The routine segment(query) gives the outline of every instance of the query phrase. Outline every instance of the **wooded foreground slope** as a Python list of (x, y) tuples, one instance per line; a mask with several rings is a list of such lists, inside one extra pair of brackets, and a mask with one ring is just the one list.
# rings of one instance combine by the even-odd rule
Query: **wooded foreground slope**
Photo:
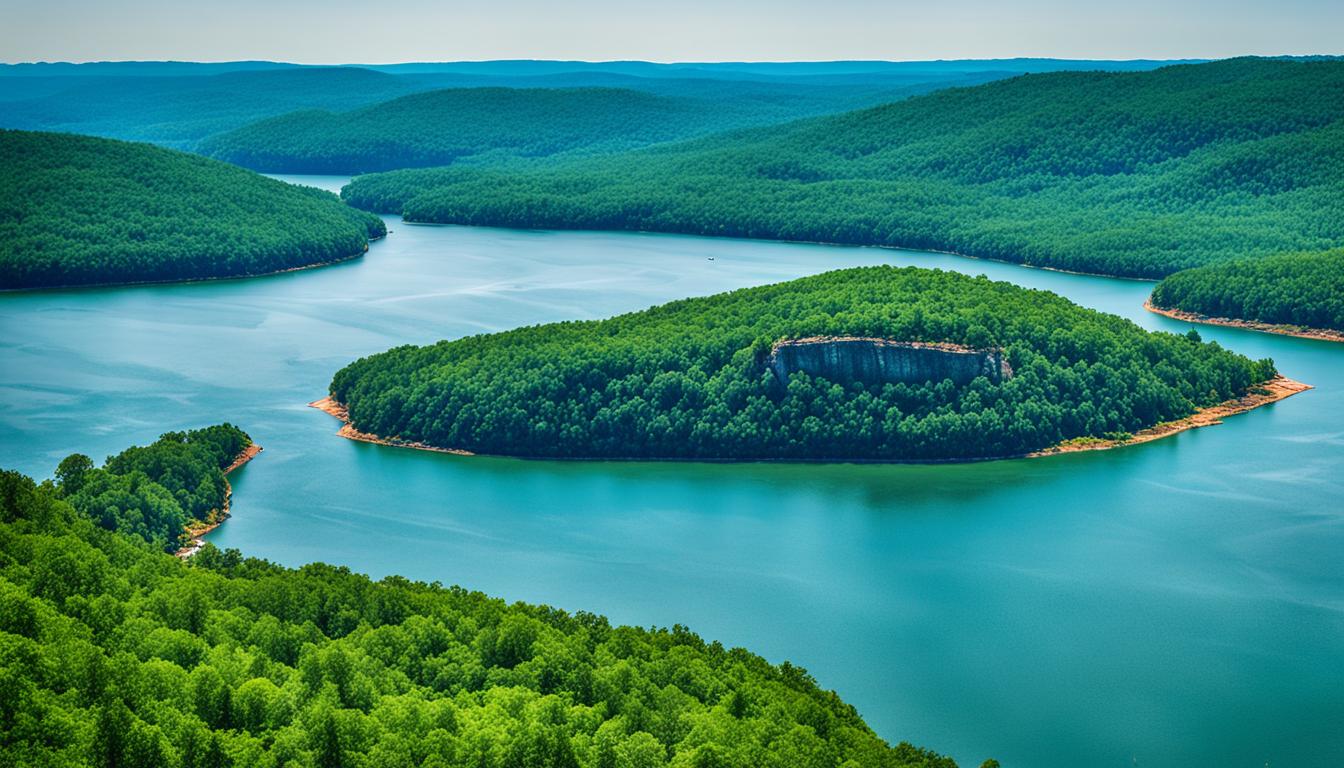
[[(715, 459), (946, 460), (1018, 455), (1080, 437), (1111, 437), (1191, 414), (1195, 409), (1232, 398), (1275, 375), (1271, 360), (1255, 362), (1192, 336), (1147, 332), (1127, 320), (1083, 308), (1053, 294), (938, 270), (878, 267), (838, 271), (764, 287), (675, 302), (602, 321), (555, 323), (419, 347), (403, 346), (356, 362), (335, 374), (330, 394), (347, 406), (354, 427), (364, 432), (475, 452), (529, 456)], [(1000, 384), (982, 376), (961, 387), (948, 380), (913, 383), (835, 381), (798, 372), (779, 382), (765, 363), (773, 344), (782, 339), (836, 336), (931, 342), (1004, 349), (1015, 375)]]
[(261, 274), (351, 258), (365, 252), (370, 238), (386, 234), (382, 219), (343, 204), (336, 196), (320, 190), (289, 185), (225, 163), (148, 145), (65, 134), (0, 131), (0, 288), (7, 289), (230, 277)]
[[(681, 625), (665, 630), (613, 627), (603, 617), (503, 601), (474, 592), (391, 577), (375, 582), (346, 569), (317, 563), (293, 570), (209, 546), (185, 563), (121, 527), (118, 516), (88, 516), (72, 503), (71, 474), (41, 485), (16, 472), (0, 471), (0, 764), (19, 766), (115, 766), (130, 768), (312, 767), (641, 768), (702, 766), (956, 768), (951, 760), (903, 743), (893, 748), (870, 731), (855, 710), (790, 663), (776, 666), (744, 650), (707, 643)], [(141, 486), (165, 487), (183, 467), (170, 456), (146, 470)]]
[(872, 109), (522, 172), (459, 168), (401, 171), (358, 178), (342, 192), (347, 201), (370, 210), (400, 213), (415, 221), (526, 227), (646, 230), (938, 249), (1041, 266), (1123, 276), (1160, 277), (1184, 268), (1242, 257), (1328, 249), (1344, 241), (1344, 62), (1237, 59), (1133, 73), (1073, 72), (1028, 75), (969, 88), (950, 89)]

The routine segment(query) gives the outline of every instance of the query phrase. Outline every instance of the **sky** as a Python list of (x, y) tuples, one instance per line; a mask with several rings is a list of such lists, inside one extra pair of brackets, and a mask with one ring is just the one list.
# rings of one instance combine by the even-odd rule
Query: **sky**
[(378, 63), (516, 58), (597, 60), (636, 59), (655, 61), (760, 61), (866, 59), (909, 60), (1030, 56), (1113, 59), (1152, 58), (1220, 58), (1237, 55), (1344, 54), (1344, 0), (1131, 0), (1107, 2), (952, 0), (820, 0), (689, 0), (661, 2), (638, 0), (499, 0), (484, 2), (436, 0), (0, 0), (0, 61), (190, 60), (201, 61), (260, 59), (308, 63)]

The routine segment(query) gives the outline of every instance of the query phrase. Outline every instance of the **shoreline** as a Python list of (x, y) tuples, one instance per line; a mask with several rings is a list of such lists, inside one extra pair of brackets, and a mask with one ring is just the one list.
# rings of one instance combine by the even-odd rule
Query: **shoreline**
[[(926, 460), (830, 458), (814, 459), (785, 458), (733, 459), (637, 457), (554, 457), (501, 454), (481, 454), (461, 449), (443, 448), (413, 441), (382, 437), (357, 430), (350, 424), (347, 406), (328, 396), (307, 404), (340, 420), (343, 424), (336, 434), (348, 439), (380, 445), (458, 455), (545, 461), (619, 461), (708, 463), (847, 464), (961, 464), (1018, 459), (1042, 458), (1080, 452), (1106, 450), (1147, 443), (1189, 430), (1223, 423), (1223, 419), (1263, 407), (1315, 387), (1280, 375), (1255, 385), (1244, 395), (1198, 410), (1186, 417), (1148, 427), (1123, 440), (1082, 437), (1032, 452), (1009, 455)], [(1257, 389), (1266, 390), (1263, 394), (1255, 393)]]
[(259, 273), (159, 280), (125, 281), (101, 283), (69, 284), (15, 288), (0, 288), (0, 294), (13, 294), (30, 292), (90, 290), (116, 288), (206, 283), (235, 280), (243, 280), (281, 275), (351, 262), (366, 255), (369, 250), (369, 245), (387, 236), (369, 238), (363, 250), (341, 258)]
[(187, 526), (186, 532), (190, 537), (189, 542), (174, 553), (176, 557), (186, 559), (197, 553), (204, 545), (203, 537), (221, 525), (230, 515), (232, 488), (227, 479), (227, 475), (245, 464), (262, 452), (263, 448), (255, 443), (251, 443), (239, 453), (231, 464), (221, 472), (225, 477), (225, 494), (222, 508), (214, 513), (209, 521)]
[(1151, 297), (1143, 303), (1144, 310), (1173, 319), (1188, 322), (1224, 327), (1228, 327), (1294, 337), (1340, 343), (1344, 343), (1344, 331), (1321, 329), (1285, 324), (1276, 324), (1259, 321), (1209, 316), (1184, 310), (1160, 308), (1152, 304)]
[[(1224, 418), (1247, 412), (1314, 388), (1310, 385), (1290, 379), (1280, 374), (1273, 379), (1253, 386), (1247, 394), (1197, 411), (1189, 416), (1172, 421), (1160, 423), (1137, 432), (1131, 438), (1123, 440), (1110, 440), (1091, 438), (1080, 438), (1028, 454), (1027, 457), (1040, 457), (1087, 451), (1104, 450), (1149, 442), (1174, 435), (1187, 430), (1220, 424)], [(1267, 390), (1265, 394), (1256, 394), (1255, 389)]]
[(343, 423), (337, 434), (342, 437), (352, 440), (393, 447), (399, 447), (465, 456), (473, 456), (478, 454), (460, 449), (444, 448), (423, 443), (395, 438), (386, 438), (370, 433), (363, 432), (354, 428), (349, 419), (347, 407), (330, 396), (326, 396), (318, 400), (308, 403), (308, 406), (324, 412), (338, 419)]

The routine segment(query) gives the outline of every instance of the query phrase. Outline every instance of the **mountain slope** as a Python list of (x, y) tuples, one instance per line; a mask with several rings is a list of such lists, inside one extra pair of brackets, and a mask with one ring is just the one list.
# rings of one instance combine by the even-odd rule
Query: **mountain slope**
[(601, 88), (559, 89), (474, 88), (441, 90), (416, 94), (346, 113), (301, 112), (270, 119), (206, 140), (199, 149), (204, 154), (265, 172), (352, 173), (407, 167), (449, 164), (466, 157), (494, 155), (537, 157), (573, 152), (616, 151), (713, 131), (742, 119), (734, 110), (718, 110), (712, 102), (665, 98), (632, 90)]
[[(861, 80), (851, 83), (818, 83), (805, 79), (784, 82), (705, 79), (647, 79), (600, 73), (527, 78), (545, 88), (454, 88), (414, 94), (348, 112), (306, 111), (269, 118), (207, 139), (198, 146), (201, 153), (263, 172), (350, 174), (393, 169), (510, 159), (610, 153), (741, 127), (771, 124), (893, 100), (977, 78), (972, 76)], [(557, 87), (583, 80), (616, 83), (623, 87)]]
[(525, 171), (453, 168), (360, 177), (343, 193), (355, 206), (404, 214), (409, 220), (504, 226), (646, 230), (941, 249), (1047, 267), (1138, 277), (1159, 277), (1187, 267), (1244, 256), (1330, 248), (1344, 239), (1344, 107), (1344, 62), (1241, 59), (1132, 73), (1070, 72), (1023, 76), (970, 88), (951, 89), (872, 109)]
[(0, 98), (13, 95), (0, 108), (0, 128), (73, 132), (127, 140), (148, 141), (183, 149), (192, 149), (199, 139), (264, 118), (300, 109), (349, 109), (427, 88), (413, 80), (357, 68), (288, 68), (270, 70), (228, 72), (210, 75), (147, 76), (96, 76), (0, 77)]

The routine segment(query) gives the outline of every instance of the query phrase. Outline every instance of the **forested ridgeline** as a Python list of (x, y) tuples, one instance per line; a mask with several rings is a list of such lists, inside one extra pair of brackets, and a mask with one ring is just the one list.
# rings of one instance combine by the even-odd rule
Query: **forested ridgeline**
[[(113, 766), (137, 768), (470, 766), (474, 768), (640, 768), (698, 766), (956, 768), (951, 760), (906, 744), (891, 747), (871, 732), (855, 710), (787, 661), (778, 667), (744, 650), (708, 643), (681, 626), (666, 630), (613, 627), (601, 616), (496, 600), (474, 592), (389, 577), (377, 582), (344, 569), (317, 563), (293, 570), (209, 546), (186, 562), (157, 551), (160, 544), (79, 508), (80, 491), (0, 471), (0, 764), (18, 766)], [(195, 472), (194, 456), (162, 455), (164, 473), (184, 477)], [(130, 491), (157, 503), (163, 491), (147, 492), (144, 484)]]
[(637, 62), (524, 61), (427, 63), (323, 67), (264, 62), (123, 62), (0, 64), (0, 128), (69, 132), (149, 142), (180, 149), (195, 149), (201, 139), (260, 120), (300, 110), (347, 111), (413, 93), (445, 88), (500, 87), (521, 88), (622, 87), (662, 96), (712, 100), (723, 110), (755, 124), (774, 123), (809, 115), (841, 112), (887, 102), (946, 86), (979, 83), (1023, 72), (1063, 69), (1147, 69), (1161, 62), (1117, 62), (1020, 59), (922, 62), (826, 62), (672, 65)]
[(1152, 295), (1152, 303), (1157, 307), (1217, 317), (1340, 331), (1344, 331), (1344, 248), (1326, 252), (1307, 254), (1286, 254), (1270, 257), (1234, 261), (1182, 271), (1169, 276), (1156, 286)]
[(642, 81), (627, 76), (609, 78), (624, 87), (559, 87), (569, 80), (597, 78), (596, 73), (579, 78), (568, 76), (534, 79), (550, 86), (542, 88), (501, 87), (453, 88), (414, 94), (347, 112), (303, 111), (270, 118), (204, 140), (197, 149), (204, 154), (264, 172), (349, 174), (417, 167), (616, 152), (736, 128), (784, 122), (804, 116), (853, 109), (967, 81), (971, 76), (868, 82), (819, 84), (808, 81), (763, 82), (710, 79), (657, 79)]
[(81, 67), (74, 71), (90, 71), (90, 75), (13, 76), (0, 78), (0, 128), (70, 132), (154, 143), (185, 150), (193, 149), (201, 138), (272, 116), (303, 109), (351, 109), (430, 87), (413, 79), (356, 68), (309, 68), (287, 67), (268, 70), (223, 72), (207, 75), (176, 74), (155, 76), (133, 68), (98, 69)]
[(1028, 75), (969, 88), (950, 89), (867, 110), (528, 170), (473, 168), (398, 171), (359, 177), (342, 194), (359, 208), (403, 214), (413, 221), (528, 227), (644, 230), (939, 249), (1042, 266), (1124, 276), (1161, 277), (1181, 269), (1241, 257), (1329, 249), (1344, 239), (1344, 111), (1344, 62), (1237, 59), (1133, 73), (1073, 72)]
[(209, 522), (225, 508), (229, 487), (223, 473), (252, 442), (249, 436), (231, 424), (222, 424), (198, 430), (165, 433), (152, 445), (131, 448), (108, 458), (102, 467), (96, 467), (89, 457), (78, 453), (65, 458), (57, 468), (56, 492), (82, 515), (107, 530), (134, 534), (162, 551), (176, 551), (185, 541), (187, 524)]
[[(1053, 294), (937, 270), (877, 267), (838, 271), (773, 285), (672, 303), (606, 320), (549, 324), (418, 347), (404, 346), (357, 361), (334, 375), (330, 395), (347, 406), (354, 428), (376, 435), (483, 453), (555, 457), (629, 457), (702, 459), (948, 460), (1019, 455), (1080, 437), (1117, 438), (1242, 394), (1275, 374), (1271, 360), (1256, 362), (1190, 336), (1146, 332), (1127, 320), (1083, 308)], [(951, 343), (974, 349), (1003, 349), (1014, 375), (998, 384), (983, 375), (960, 387), (950, 379), (920, 383), (828, 379), (797, 371), (781, 382), (766, 363), (776, 341), (808, 337), (852, 337)]]
[(7, 289), (195, 279), (255, 275), (352, 258), (366, 251), (369, 239), (386, 233), (381, 218), (353, 209), (328, 192), (286, 184), (225, 163), (148, 145), (64, 134), (0, 131), (0, 288)]
[(455, 163), (459, 159), (485, 156), (542, 157), (564, 153), (617, 151), (743, 125), (752, 115), (717, 101), (667, 98), (632, 90), (607, 88), (555, 89), (471, 88), (442, 90), (408, 96), (347, 113), (301, 112), (265, 120), (207, 140), (199, 147), (202, 153), (264, 172), (353, 173)]

